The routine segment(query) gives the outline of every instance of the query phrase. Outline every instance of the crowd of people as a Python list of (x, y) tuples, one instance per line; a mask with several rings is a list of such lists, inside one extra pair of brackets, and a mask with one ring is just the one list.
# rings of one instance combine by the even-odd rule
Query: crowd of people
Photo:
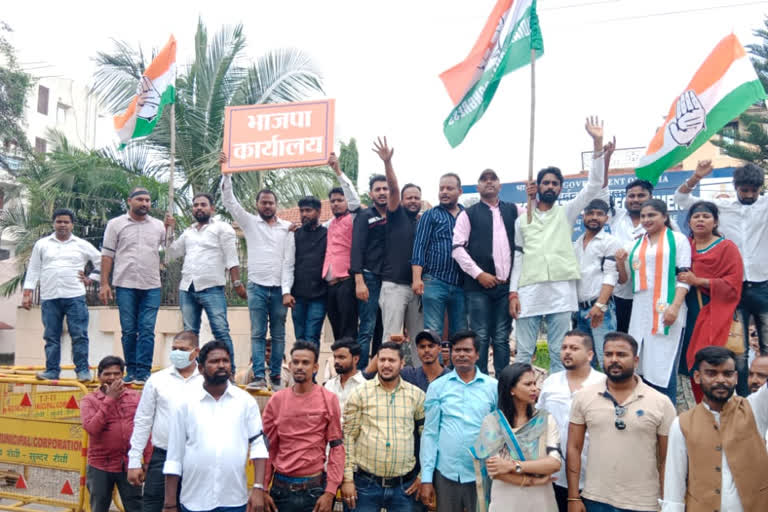
[[(179, 296), (185, 330), (174, 339), (168, 368), (151, 374), (155, 319), (160, 301), (160, 251), (175, 220), (150, 217), (150, 192), (138, 187), (128, 197), (129, 213), (108, 222), (101, 253), (72, 234), (74, 215), (63, 208), (53, 213), (54, 232), (35, 244), (24, 285), (24, 308), (40, 282), (47, 367), (39, 379), (59, 378), (62, 321), (67, 318), (78, 380), (90, 380), (84, 284), (99, 278), (101, 299), (118, 303), (124, 360), (110, 355), (98, 364), (99, 389), (82, 400), (83, 425), (90, 435), (87, 484), (94, 512), (105, 512), (115, 484), (128, 511), (330, 511), (338, 497), (345, 510), (533, 511), (768, 510), (766, 431), (768, 427), (768, 267), (759, 263), (762, 249), (768, 248), (768, 199), (760, 195), (765, 172), (751, 163), (733, 171), (737, 198), (702, 202), (690, 196), (697, 183), (712, 172), (712, 163), (703, 160), (674, 197), (688, 211), (685, 232), (670, 220), (666, 202), (653, 198), (653, 185), (640, 179), (627, 184), (624, 208), (613, 206), (607, 172), (615, 141), (604, 145), (602, 122), (590, 117), (585, 125), (595, 149), (587, 183), (570, 201), (560, 200), (564, 177), (558, 168), (543, 168), (527, 187), (531, 210), (500, 200), (501, 182), (495, 171), (486, 168), (477, 180), (480, 201), (465, 209), (460, 203), (461, 179), (450, 172), (440, 178), (439, 205), (422, 212), (421, 188), (411, 182), (400, 187), (386, 137), (373, 143), (386, 173), (369, 179), (371, 206), (365, 209), (334, 155), (328, 161), (342, 185), (328, 192), (333, 218), (321, 226), (319, 198), (300, 199), (300, 227), (278, 218), (276, 193), (259, 190), (255, 215), (237, 201), (230, 174), (221, 178), (222, 203), (244, 234), (247, 245), (247, 282), (241, 282), (235, 231), (226, 221), (214, 218), (213, 197), (198, 193), (193, 199), (193, 224), (167, 246), (168, 258), (184, 258)], [(251, 312), (251, 390), (274, 391), (262, 412), (251, 395), (234, 385), (234, 350), (229, 331), (225, 290), (227, 276)], [(335, 377), (318, 386), (320, 333), (326, 314), (332, 328)], [(540, 388), (532, 363), (543, 323), (546, 329), (550, 373)], [(678, 373), (690, 376), (698, 405), (676, 417)], [(215, 340), (198, 347), (202, 310), (207, 314)], [(285, 322), (290, 308), (296, 341), (286, 355)], [(245, 461), (251, 459), (256, 482), (250, 492), (246, 488)], [(755, 333), (756, 354), (749, 368), (750, 334)], [(585, 233), (571, 240), (580, 215)], [(383, 340), (375, 342), (376, 323), (382, 326)], [(127, 385), (144, 384), (141, 396)], [(286, 357), (291, 379), (282, 377)], [(269, 332), (271, 355), (265, 360)], [(509, 342), (514, 325), (515, 351)]]

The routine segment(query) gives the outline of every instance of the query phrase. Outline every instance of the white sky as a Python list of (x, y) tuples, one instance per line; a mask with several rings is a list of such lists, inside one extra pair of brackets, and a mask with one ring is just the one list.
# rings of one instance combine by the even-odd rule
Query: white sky
[[(22, 62), (45, 61), (55, 67), (38, 69), (32, 73), (57, 74), (85, 81), (91, 77), (96, 50), (111, 50), (110, 37), (142, 45), (146, 53), (163, 45), (171, 32), (177, 37), (179, 64), (190, 62), (196, 19), (201, 16), (211, 35), (223, 24), (243, 23), (248, 44), (246, 53), (253, 58), (272, 48), (291, 46), (308, 51), (322, 72), (327, 95), (336, 99), (336, 139), (358, 138), (362, 186), (367, 175), (384, 170), (369, 147), (376, 135), (386, 135), (395, 150), (394, 162), (401, 184), (411, 180), (423, 187), (426, 199), (435, 202), (438, 177), (445, 172), (457, 172), (466, 183), (474, 183), (484, 168), (494, 168), (505, 182), (526, 178), (528, 166), (530, 68), (524, 68), (504, 78), (488, 111), (458, 148), (452, 150), (442, 134), (442, 124), (453, 106), (437, 75), (466, 57), (496, 0), (276, 0), (270, 1), (196, 0), (131, 3), (102, 0), (39, 0), (35, 2), (4, 2), (0, 17), (16, 30), (12, 37)], [(605, 119), (607, 135), (616, 135), (619, 147), (646, 146), (674, 98), (684, 88), (701, 62), (720, 39), (733, 30), (745, 45), (755, 41), (751, 31), (762, 26), (768, 3), (745, 0), (540, 0), (538, 5), (546, 54), (537, 61), (537, 107), (534, 170), (553, 164), (568, 174), (580, 171), (580, 153), (592, 147), (583, 127), (585, 116), (596, 113)]]

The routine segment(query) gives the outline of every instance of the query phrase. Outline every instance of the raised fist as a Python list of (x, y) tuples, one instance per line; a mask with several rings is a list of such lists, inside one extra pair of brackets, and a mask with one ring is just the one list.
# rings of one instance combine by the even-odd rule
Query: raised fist
[(689, 90), (681, 94), (677, 101), (676, 108), (676, 115), (675, 120), (668, 125), (669, 134), (678, 145), (690, 146), (690, 145), (699, 133), (706, 129), (706, 117), (707, 113), (694, 91)]

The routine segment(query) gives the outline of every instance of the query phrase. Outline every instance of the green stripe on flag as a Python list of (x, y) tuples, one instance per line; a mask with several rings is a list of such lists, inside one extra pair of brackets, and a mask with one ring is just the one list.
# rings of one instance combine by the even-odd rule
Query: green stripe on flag
[(175, 102), (175, 87), (171, 86), (168, 86), (163, 93), (160, 99), (157, 113), (151, 121), (141, 118), (137, 118), (135, 127), (131, 138), (135, 138), (145, 136), (150, 134), (161, 117), (165, 106)]

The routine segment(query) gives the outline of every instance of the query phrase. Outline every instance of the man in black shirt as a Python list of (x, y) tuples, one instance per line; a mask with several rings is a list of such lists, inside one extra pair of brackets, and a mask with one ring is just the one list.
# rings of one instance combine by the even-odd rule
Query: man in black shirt
[(420, 311), (420, 299), (411, 288), (412, 281), (411, 258), (416, 229), (421, 207), (421, 188), (413, 183), (406, 184), (398, 194), (399, 186), (392, 164), (393, 148), (388, 147), (386, 137), (375, 142), (373, 150), (378, 154), (384, 164), (389, 193), (387, 208), (387, 221), (385, 229), (385, 253), (379, 302), (382, 313), (383, 333), (385, 339), (401, 334), (405, 325), (410, 343), (403, 345), (406, 364), (418, 367), (420, 363), (416, 356), (415, 336), (423, 330), (423, 316)]
[(307, 196), (298, 201), (302, 226), (295, 231), (295, 255), (294, 282), (289, 299), (292, 310), (292, 316), (296, 340), (311, 341), (319, 346), (322, 326), (326, 314), (327, 284), (322, 272), (327, 240), (327, 229), (319, 224), (321, 204), (317, 197)]

